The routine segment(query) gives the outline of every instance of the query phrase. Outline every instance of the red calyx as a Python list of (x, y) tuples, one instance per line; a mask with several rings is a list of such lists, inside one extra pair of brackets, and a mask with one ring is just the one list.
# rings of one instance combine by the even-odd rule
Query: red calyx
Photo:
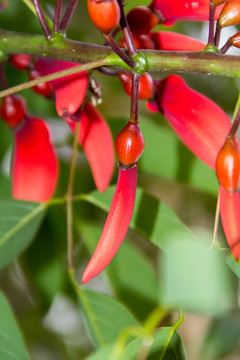
[(138, 124), (128, 122), (124, 128), (118, 135), (116, 139), (115, 146), (117, 156), (120, 162), (120, 166), (124, 169), (133, 167), (137, 161), (140, 157), (144, 149), (145, 144), (143, 135), (140, 129)]
[[(140, 77), (139, 86), (139, 99), (143, 99), (148, 100), (152, 98), (154, 93), (154, 85), (152, 77), (147, 73), (145, 73)], [(132, 74), (128, 72), (124, 72), (120, 74), (120, 79), (123, 85), (125, 92), (130, 96), (131, 96), (132, 88)]]
[(161, 21), (160, 17), (157, 12), (151, 11), (153, 10), (146, 6), (137, 6), (130, 11), (127, 16), (128, 25), (129, 25), (131, 31), (136, 34), (140, 35), (141, 34), (147, 34)]
[(239, 189), (240, 173), (240, 152), (237, 144), (234, 138), (228, 138), (225, 143), (219, 152), (216, 162), (216, 174), (219, 182), (223, 187), (227, 191), (231, 192), (235, 192)]
[[(32, 89), (37, 93), (46, 97), (51, 97), (53, 93), (53, 89), (51, 84), (49, 83), (51, 82), (44, 82), (39, 84), (38, 84), (34, 86), (33, 87)], [(38, 78), (42, 76), (39, 72), (35, 70), (30, 70), (29, 73), (30, 80), (33, 80)]]
[(88, 0), (87, 3), (89, 16), (94, 24), (100, 31), (104, 33), (108, 33), (112, 31), (118, 24), (120, 19), (120, 8), (118, 4), (117, 0), (103, 0), (99, 1), (93, 0)]
[(31, 57), (30, 55), (26, 54), (12, 54), (10, 58), (12, 64), (16, 69), (21, 70), (25, 70), (29, 68), (30, 67)]
[(2, 119), (6, 122), (9, 127), (13, 128), (17, 126), (23, 119), (26, 113), (26, 107), (25, 100), (21, 97), (17, 95), (9, 95), (3, 99), (0, 108), (0, 112)]

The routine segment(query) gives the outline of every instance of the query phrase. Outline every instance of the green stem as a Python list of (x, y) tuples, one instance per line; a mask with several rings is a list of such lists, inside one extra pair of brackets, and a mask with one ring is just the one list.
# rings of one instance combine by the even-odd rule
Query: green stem
[(103, 66), (108, 64), (107, 58), (103, 58), (92, 62), (74, 67), (44, 76), (38, 78), (16, 86), (7, 89), (0, 92), (0, 98), (4, 97), (17, 92), (30, 88), (38, 84), (60, 78), (65, 76), (83, 71), (92, 69), (96, 67)]
[(167, 339), (164, 345), (163, 350), (159, 359), (159, 360), (163, 360), (168, 347), (174, 334), (182, 323), (184, 319), (184, 315), (182, 310), (180, 308), (179, 313), (179, 318), (177, 322), (173, 325), (170, 331)]
[(74, 177), (75, 173), (76, 161), (77, 153), (78, 141), (78, 137), (80, 126), (80, 122), (76, 123), (75, 131), (73, 147), (72, 156), (70, 167), (69, 177), (67, 191), (66, 195), (67, 215), (67, 231), (68, 253), (68, 269), (69, 271), (73, 270), (73, 261), (72, 257), (73, 249), (73, 213), (72, 209), (73, 195), (72, 196), (73, 191)]
[[(47, 41), (44, 36), (28, 35), (0, 30), (0, 60), (5, 58), (7, 54), (16, 53), (26, 53), (38, 56), (45, 56), (78, 63), (84, 63), (106, 58), (104, 65), (119, 66), (125, 69), (129, 70), (128, 66), (112, 51), (110, 47), (90, 44), (64, 39), (61, 42)], [(240, 78), (240, 66), (239, 57), (235, 56), (212, 53), (196, 52), (189, 52), (159, 51), (145, 50), (141, 51), (147, 58), (149, 66), (149, 71), (172, 72), (183, 73), (199, 73), (211, 75), (216, 75), (227, 76), (236, 78)]]

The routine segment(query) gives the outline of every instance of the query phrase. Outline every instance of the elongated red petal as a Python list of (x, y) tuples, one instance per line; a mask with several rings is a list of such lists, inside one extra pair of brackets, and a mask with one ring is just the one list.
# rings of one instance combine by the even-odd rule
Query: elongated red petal
[(234, 193), (228, 193), (220, 184), (220, 205), (221, 217), (223, 226), (227, 241), (236, 260), (239, 261), (240, 251), (240, 220), (239, 222), (240, 216), (240, 192)]
[[(105, 120), (95, 108), (91, 104), (86, 104), (82, 112), (75, 113), (75, 116), (80, 118), (81, 122), (79, 136), (79, 143), (83, 148), (90, 165), (95, 183), (99, 191), (105, 191), (111, 180), (114, 168), (114, 146), (111, 132)], [(72, 131), (74, 131), (76, 123), (69, 121), (69, 125)]]
[(26, 124), (20, 130), (15, 133), (15, 143), (13, 155), (12, 170), (12, 190), (14, 199), (41, 202), (45, 202), (49, 200), (53, 194), (56, 186), (58, 175), (58, 164), (54, 149), (49, 138), (49, 132), (47, 127), (43, 120), (36, 118), (26, 118)]
[(82, 283), (86, 283), (99, 274), (110, 263), (120, 246), (127, 232), (131, 219), (133, 211), (135, 199), (137, 182), (137, 165), (136, 167), (126, 170), (119, 169), (119, 175), (117, 185), (103, 231), (94, 253), (82, 277)]
[(152, 39), (155, 44), (157, 50), (176, 51), (199, 51), (204, 49), (206, 45), (202, 42), (201, 41), (183, 34), (173, 32), (165, 31), (158, 31), (160, 32), (156, 32), (149, 34), (150, 38)]
[[(56, 108), (57, 112), (61, 117), (64, 110), (71, 114), (75, 113), (80, 106), (84, 98), (87, 88), (88, 82), (88, 78), (87, 73), (88, 72), (84, 71), (79, 73), (70, 75), (56, 80), (51, 81), (55, 92), (56, 100)], [(35, 69), (41, 73), (42, 75), (46, 75), (66, 69), (79, 65), (74, 63), (46, 58), (40, 58), (35, 65)]]
[[(159, 10), (162, 14), (165, 20), (165, 25), (169, 25), (176, 21), (182, 20), (209, 21), (209, 0), (153, 0), (150, 6), (151, 8)], [(216, 10), (216, 17), (217, 19), (222, 8), (221, 4)]]
[(189, 149), (204, 162), (214, 169), (218, 152), (223, 145), (231, 126), (231, 121), (222, 109), (210, 99), (189, 87), (182, 78), (176, 75), (172, 75), (157, 83), (157, 95), (156, 99), (159, 109), (165, 116), (178, 135)]

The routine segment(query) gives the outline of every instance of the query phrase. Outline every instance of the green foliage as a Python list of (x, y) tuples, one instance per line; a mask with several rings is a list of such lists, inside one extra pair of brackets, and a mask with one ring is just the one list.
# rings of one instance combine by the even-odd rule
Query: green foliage
[(9, 305), (5, 297), (0, 292), (0, 316), (1, 320), (0, 325), (0, 356), (1, 360), (29, 360), (29, 357), (25, 347), (24, 341), (13, 314)]

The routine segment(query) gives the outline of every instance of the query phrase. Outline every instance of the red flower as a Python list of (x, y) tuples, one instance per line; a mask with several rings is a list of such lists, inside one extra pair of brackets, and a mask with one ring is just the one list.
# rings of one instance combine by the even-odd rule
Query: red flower
[[(175, 21), (184, 20), (207, 21), (209, 20), (209, 0), (153, 0), (150, 6), (153, 9), (159, 10), (162, 14), (165, 20), (164, 23), (166, 25), (172, 25)], [(216, 18), (218, 17), (222, 8), (222, 5), (217, 8), (216, 13)]]
[(104, 227), (102, 234), (94, 253), (82, 277), (82, 283), (86, 283), (96, 276), (109, 264), (119, 248), (127, 232), (132, 215), (134, 206), (137, 182), (137, 166), (133, 167), (133, 168), (126, 170), (119, 168), (119, 175), (116, 188), (111, 205)]
[[(51, 81), (55, 93), (56, 101), (56, 109), (60, 117), (64, 114), (64, 118), (74, 133), (75, 124), (67, 114), (74, 115), (74, 119), (81, 121), (79, 136), (79, 143), (83, 148), (90, 165), (96, 186), (101, 191), (105, 191), (111, 179), (114, 168), (114, 152), (112, 136), (107, 124), (103, 118), (91, 104), (85, 105), (83, 110), (79, 109), (83, 101), (87, 89), (88, 81), (87, 71), (84, 71), (77, 74), (70, 75)], [(40, 58), (35, 65), (35, 69), (44, 75), (50, 74), (59, 71), (78, 65), (74, 63), (44, 58)]]
[(31, 201), (44, 202), (48, 201), (52, 196), (56, 186), (58, 175), (58, 167), (57, 160), (54, 149), (50, 141), (48, 128), (42, 119), (25, 116), (24, 124), (20, 130), (16, 130), (14, 134), (14, 145), (12, 167), (12, 186), (13, 196), (15, 199)]
[[(149, 110), (158, 111), (163, 113), (168, 121), (185, 144), (193, 153), (215, 170), (216, 160), (217, 156), (225, 141), (231, 127), (231, 121), (221, 108), (208, 98), (187, 86), (183, 79), (176, 75), (172, 75), (161, 81), (156, 83), (157, 89), (156, 101), (155, 105), (148, 104)], [(226, 238), (235, 258), (238, 261), (240, 254), (240, 224), (239, 220), (240, 214), (240, 196), (239, 192), (233, 194), (226, 191), (220, 185), (220, 204), (222, 221)]]
[[(50, 82), (54, 88), (56, 100), (56, 109), (59, 116), (62, 116), (63, 111), (66, 110), (70, 114), (74, 114), (79, 108), (85, 96), (88, 84), (88, 78), (87, 73), (88, 72), (84, 71), (79, 73), (70, 75), (51, 81)], [(79, 65), (74, 63), (52, 59), (46, 58), (39, 58), (34, 67), (38, 71), (43, 75), (46, 75)]]
[[(83, 109), (83, 111), (78, 111), (74, 116), (81, 121), (79, 135), (78, 139), (80, 144), (83, 148), (85, 154), (89, 162), (97, 188), (101, 192), (105, 191), (110, 182), (114, 168), (114, 152), (112, 136), (107, 124), (103, 118), (92, 105), (86, 104)], [(70, 128), (74, 132), (76, 124), (68, 118)]]

